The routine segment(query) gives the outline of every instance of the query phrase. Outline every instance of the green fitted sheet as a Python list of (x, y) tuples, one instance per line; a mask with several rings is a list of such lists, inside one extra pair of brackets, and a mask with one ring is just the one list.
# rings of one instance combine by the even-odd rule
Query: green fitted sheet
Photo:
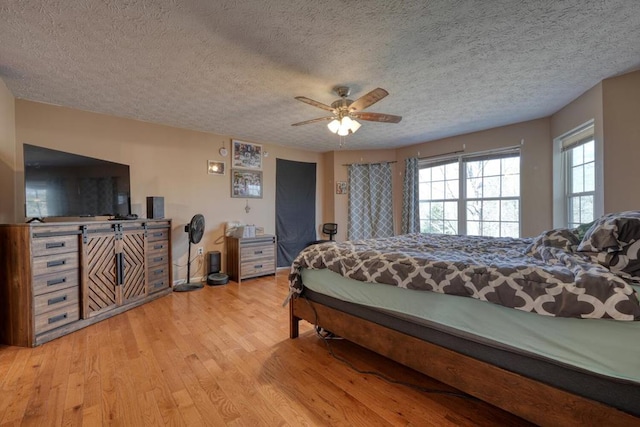
[(406, 315), (461, 332), (462, 336), (477, 336), (484, 342), (491, 342), (500, 347), (507, 347), (555, 361), (597, 374), (640, 383), (640, 321), (621, 321), (602, 319), (557, 318), (525, 312), (469, 298), (400, 288), (388, 285), (358, 282), (327, 270), (304, 270), (302, 274), (303, 285), (314, 291), (339, 299), (395, 313), (402, 317)]

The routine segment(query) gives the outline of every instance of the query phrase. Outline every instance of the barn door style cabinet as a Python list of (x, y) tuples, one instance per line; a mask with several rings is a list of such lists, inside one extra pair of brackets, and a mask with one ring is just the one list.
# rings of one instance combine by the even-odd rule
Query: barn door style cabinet
[(83, 294), (87, 297), (83, 299), (83, 317), (88, 318), (147, 296), (145, 266), (146, 223), (116, 223), (112, 224), (83, 225), (83, 251), (84, 266)]
[(170, 220), (141, 220), (137, 221), (101, 221), (74, 223), (0, 225), (0, 342), (9, 345), (36, 346), (164, 295), (171, 291)]

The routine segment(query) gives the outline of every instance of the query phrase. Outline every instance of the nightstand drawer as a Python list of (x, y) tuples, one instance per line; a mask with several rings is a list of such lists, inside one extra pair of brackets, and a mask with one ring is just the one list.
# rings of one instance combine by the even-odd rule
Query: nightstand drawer
[(79, 268), (79, 256), (77, 252), (69, 253), (48, 255), (39, 257), (34, 257), (33, 262), (33, 275), (36, 276), (75, 269), (77, 271)]
[(33, 279), (33, 285), (34, 295), (38, 295), (72, 287), (78, 287), (79, 283), (79, 274), (78, 269), (61, 272), (57, 272), (38, 276)]
[(34, 299), (34, 312), (36, 316), (53, 311), (59, 308), (72, 304), (79, 305), (79, 291), (77, 287), (61, 290), (37, 296)]
[(40, 256), (70, 252), (77, 252), (79, 245), (79, 236), (77, 235), (66, 235), (42, 237), (33, 238), (32, 249), (32, 256)]
[(36, 335), (65, 325), (73, 322), (79, 320), (79, 304), (72, 304), (62, 307), (60, 307), (55, 310), (35, 316), (35, 333)]
[(247, 261), (252, 259), (265, 258), (273, 258), (274, 254), (274, 244), (266, 245), (243, 247), (241, 250), (241, 256), (243, 261)]
[(275, 264), (273, 258), (266, 258), (241, 263), (241, 276), (244, 277), (255, 275), (258, 275), (275, 273)]

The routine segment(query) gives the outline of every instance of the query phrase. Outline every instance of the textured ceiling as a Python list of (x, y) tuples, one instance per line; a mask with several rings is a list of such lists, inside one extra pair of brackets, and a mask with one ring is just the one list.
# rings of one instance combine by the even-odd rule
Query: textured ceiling
[(0, 5), (0, 76), (15, 97), (191, 129), (200, 130), (255, 142), (266, 142), (316, 151), (336, 150), (338, 139), (321, 122), (293, 128), (290, 123), (326, 116), (324, 111), (293, 99), (301, 95), (329, 104), (337, 98), (331, 89), (340, 84), (352, 87), (352, 100), (379, 86), (388, 90), (390, 95), (366, 110), (404, 116), (399, 124), (364, 122), (359, 132), (346, 138), (346, 149), (397, 147), (550, 115), (603, 79), (640, 67), (640, 0), (544, 0), (535, 1), (407, 0), (241, 1), (171, 0), (120, 1), (110, 0), (1, 0)]

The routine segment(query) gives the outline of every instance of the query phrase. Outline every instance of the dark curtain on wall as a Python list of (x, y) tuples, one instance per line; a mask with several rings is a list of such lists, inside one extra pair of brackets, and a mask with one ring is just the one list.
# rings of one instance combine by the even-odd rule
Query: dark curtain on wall
[(315, 219), (316, 181), (316, 164), (276, 159), (276, 232), (278, 243), (277, 263), (278, 267), (290, 266), (292, 262), (300, 251), (306, 247), (308, 243), (316, 240)]

